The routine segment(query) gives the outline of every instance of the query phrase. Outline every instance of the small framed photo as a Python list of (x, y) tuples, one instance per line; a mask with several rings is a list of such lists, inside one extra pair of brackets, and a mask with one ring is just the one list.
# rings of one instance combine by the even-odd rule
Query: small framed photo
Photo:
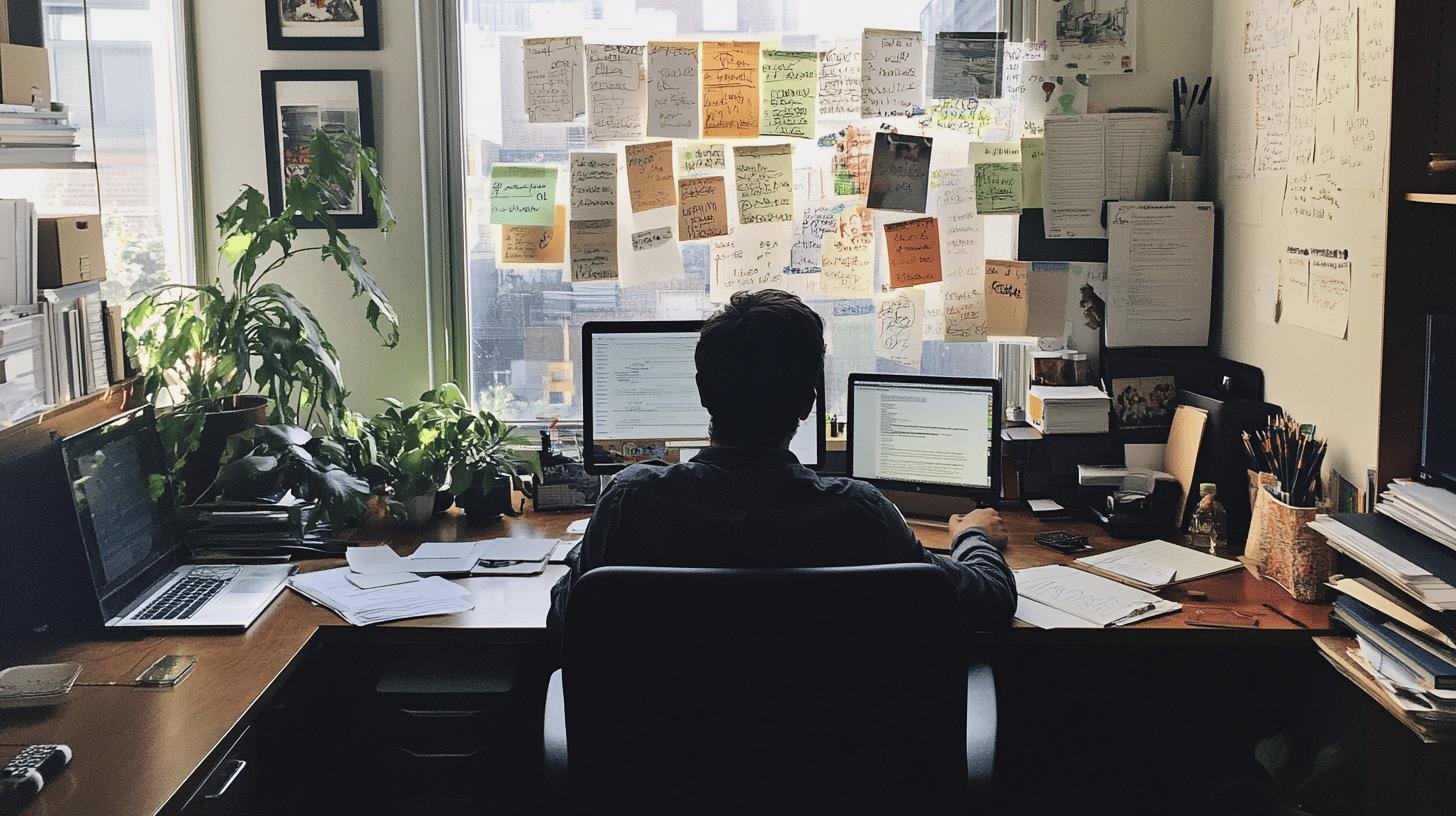
[[(307, 171), (310, 160), (310, 142), (315, 132), (321, 129), (334, 135), (353, 133), (364, 146), (376, 148), (370, 72), (366, 70), (269, 70), (261, 72), (263, 117), (268, 177), (267, 182), (270, 209), (275, 216), (281, 212), (286, 181)], [(377, 216), (370, 198), (357, 178), (353, 188), (337, 190), (329, 212), (341, 228), (373, 228), (377, 226)]]
[(269, 50), (380, 50), (378, 11), (378, 0), (265, 0)]
[(1111, 396), (1118, 427), (1122, 429), (1140, 429), (1171, 428), (1177, 401), (1177, 391), (1174, 376), (1151, 376), (1150, 377), (1114, 378), (1110, 380)]

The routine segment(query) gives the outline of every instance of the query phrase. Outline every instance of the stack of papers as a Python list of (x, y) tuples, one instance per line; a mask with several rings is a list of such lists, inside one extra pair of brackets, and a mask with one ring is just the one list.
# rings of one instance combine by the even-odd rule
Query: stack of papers
[(1077, 559), (1075, 563), (1088, 570), (1149, 591), (1156, 591), (1173, 584), (1189, 581), (1240, 568), (1239, 562), (1160, 540), (1156, 540), (1110, 552), (1091, 555)]
[(404, 561), (407, 570), (419, 574), (531, 575), (542, 572), (548, 558), (558, 543), (557, 539), (517, 538), (502, 538), (469, 542), (425, 542)]
[(1376, 508), (1377, 512), (1399, 521), (1406, 526), (1448, 547), (1456, 549), (1456, 495), (1447, 490), (1401, 479), (1392, 482), (1382, 494)]
[(1182, 604), (1161, 599), (1149, 593), (1085, 571), (1061, 565), (1053, 565), (1020, 570), (1015, 573), (1019, 598), (1016, 617), (1040, 628), (1097, 628), (1125, 625), (1182, 609)]
[(1350, 557), (1429, 608), (1440, 611), (1456, 611), (1456, 552), (1384, 515), (1373, 514), (1318, 515), (1308, 526), (1323, 535), (1334, 549)]
[(1176, 476), (1163, 471), (1138, 468), (1090, 465), (1078, 465), (1078, 485), (1086, 487), (1119, 487), (1127, 476), (1134, 474), (1148, 475), (1159, 481), (1176, 481)]
[(1100, 388), (1093, 386), (1072, 387), (1032, 386), (1028, 394), (1028, 419), (1032, 425), (1044, 434), (1103, 433), (1109, 431), (1110, 399)]
[(361, 626), (417, 617), (464, 612), (474, 608), (470, 591), (439, 576), (398, 584), (368, 588), (358, 586), (349, 579), (350, 570), (347, 566), (334, 569), (297, 575), (289, 579), (289, 586), (312, 601), (328, 608), (353, 625)]

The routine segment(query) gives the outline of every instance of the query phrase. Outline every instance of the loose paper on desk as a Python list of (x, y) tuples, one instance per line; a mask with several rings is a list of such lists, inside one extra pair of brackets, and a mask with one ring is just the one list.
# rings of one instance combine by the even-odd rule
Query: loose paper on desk
[(595, 143), (606, 141), (625, 141), (642, 138), (645, 134), (647, 103), (644, 56), (646, 47), (638, 45), (605, 45), (587, 43), (586, 48), (586, 73), (588, 141)]
[(677, 204), (673, 170), (673, 145), (671, 141), (654, 142), (628, 145), (625, 149), (628, 188), (632, 211), (637, 213)]
[(351, 571), (362, 574), (389, 574), (409, 571), (406, 560), (397, 554), (390, 546), (371, 546), (367, 547), (346, 547), (346, 560)]
[(571, 152), (569, 170), (570, 192), (570, 217), (572, 221), (592, 219), (614, 219), (617, 214), (618, 182), (617, 154), (610, 152)]
[(939, 282), (942, 278), (939, 234), (937, 218), (927, 217), (889, 224), (884, 227), (888, 261), (890, 288), (897, 288)]
[(1077, 558), (1075, 563), (1103, 572), (1126, 578), (1154, 591), (1170, 584), (1183, 582), (1237, 569), (1241, 566), (1240, 562), (1224, 558), (1161, 540), (1156, 540), (1112, 551)]
[(1052, 565), (1015, 571), (1017, 592), (1020, 597), (1102, 627), (1123, 625), (1181, 609), (1181, 604), (1163, 600), (1149, 593), (1085, 571), (1062, 565)]
[(920, 213), (926, 212), (933, 139), (927, 137), (882, 132), (876, 133), (867, 196), (867, 206), (873, 209)]
[(1020, 213), (1023, 205), (1022, 148), (1020, 142), (999, 144), (973, 143), (970, 148), (969, 162), (975, 169), (978, 214), (985, 215)]
[(934, 47), (932, 79), (933, 97), (939, 99), (995, 99), (1002, 96), (1002, 69), (1005, 56), (1006, 35), (998, 33), (942, 32), (937, 34)]
[(678, 236), (681, 241), (701, 240), (729, 234), (729, 226), (726, 196), (726, 182), (723, 176), (706, 176), (680, 179), (678, 183)]
[(648, 78), (646, 136), (653, 137), (696, 139), (700, 130), (699, 89), (700, 71), (700, 48), (697, 42), (649, 42), (647, 48), (647, 62)]
[(985, 267), (985, 294), (987, 318), (987, 334), (997, 336), (1026, 337), (1029, 319), (1028, 283), (1029, 279), (1029, 264), (1020, 261), (988, 260)]
[(551, 227), (554, 221), (558, 169), (554, 167), (498, 163), (491, 167), (491, 224)]
[(1119, 201), (1108, 204), (1109, 248), (1106, 341), (1107, 347), (1206, 346), (1209, 339), (1212, 293), (1215, 211), (1212, 202), (1137, 202)]
[(505, 265), (516, 264), (560, 264), (564, 262), (567, 231), (566, 222), (566, 206), (557, 204), (555, 208), (554, 224), (550, 227), (502, 225), (501, 263)]
[(867, 208), (854, 207), (839, 214), (834, 232), (826, 236), (821, 257), (821, 295), (826, 298), (841, 299), (868, 298), (873, 295), (873, 274), (875, 241), (873, 215)]
[(755, 41), (708, 41), (703, 43), (702, 98), (703, 137), (754, 138), (759, 135), (760, 92), (760, 44)]
[(688, 177), (721, 174), (726, 171), (726, 145), (721, 142), (697, 142), (695, 143), (678, 143), (680, 154), (681, 176)]
[(615, 280), (619, 277), (617, 219), (590, 219), (571, 222), (569, 235), (571, 278), (572, 282), (595, 282)]
[(876, 327), (875, 348), (877, 358), (891, 361), (912, 371), (919, 371), (923, 348), (925, 297), (924, 291), (914, 288), (894, 290), (877, 294), (875, 298)]
[(788, 51), (765, 49), (761, 53), (761, 95), (760, 132), (764, 135), (813, 138), (817, 112), (818, 53), (813, 51)]
[(817, 104), (820, 118), (828, 120), (857, 120), (861, 118), (861, 99), (862, 63), (861, 40), (857, 38), (835, 39), (830, 48), (821, 53), (819, 68)]
[(1043, 186), (1044, 182), (1046, 150), (1044, 138), (1022, 138), (1022, 208), (1027, 209), (1042, 209), (1044, 205)]
[(1106, 238), (1101, 220), (1103, 200), (1155, 201), (1167, 198), (1167, 155), (1171, 146), (1171, 121), (1167, 114), (1118, 113), (1051, 117), (1046, 120), (1044, 182), (1045, 234), (1047, 238)]
[(368, 574), (351, 571), (346, 576), (349, 582), (362, 589), (373, 589), (415, 582), (421, 580), (420, 576), (410, 572)]
[(738, 201), (739, 223), (744, 225), (793, 221), (793, 185), (792, 146), (787, 144), (773, 145), (737, 146), (733, 148), (735, 168), (735, 182)]
[(584, 63), (583, 42), (581, 37), (545, 37), (523, 39), (524, 97), (529, 123), (569, 123), (586, 112), (586, 97), (584, 89)]
[(1095, 4), (1075, 3), (1064, 0), (1037, 0), (1038, 39), (1048, 43), (1046, 62), (1049, 68), (1093, 75), (1134, 73), (1137, 60), (1137, 37), (1140, 0), (1100, 0)]
[(351, 572), (343, 567), (296, 575), (289, 579), (289, 586), (312, 601), (333, 610), (349, 623), (360, 626), (416, 617), (464, 612), (475, 606), (469, 589), (436, 576), (419, 581), (374, 588), (360, 588), (347, 579)]
[(864, 29), (862, 41), (862, 59), (861, 118), (907, 117), (921, 114), (925, 106), (925, 64), (923, 38), (919, 31)]

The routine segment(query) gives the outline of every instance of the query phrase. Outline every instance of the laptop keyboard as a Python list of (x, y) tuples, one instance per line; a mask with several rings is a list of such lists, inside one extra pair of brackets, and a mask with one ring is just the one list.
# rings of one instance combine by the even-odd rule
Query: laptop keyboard
[(174, 584), (131, 617), (137, 620), (181, 620), (190, 618), (205, 604), (225, 588), (236, 575), (236, 571), (209, 571), (193, 571)]

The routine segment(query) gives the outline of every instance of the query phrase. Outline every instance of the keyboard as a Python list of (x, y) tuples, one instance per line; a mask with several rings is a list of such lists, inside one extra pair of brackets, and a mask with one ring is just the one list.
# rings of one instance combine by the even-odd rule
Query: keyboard
[(233, 575), (221, 576), (192, 573), (178, 581), (131, 617), (137, 620), (174, 620), (190, 618), (205, 604), (231, 582)]

